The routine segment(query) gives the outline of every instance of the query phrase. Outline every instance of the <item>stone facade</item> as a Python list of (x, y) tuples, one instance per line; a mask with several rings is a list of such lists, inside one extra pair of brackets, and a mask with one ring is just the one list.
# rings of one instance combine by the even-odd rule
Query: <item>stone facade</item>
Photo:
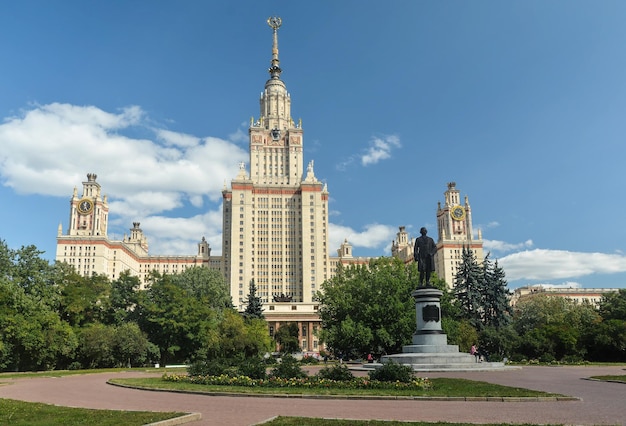
[(511, 299), (511, 305), (514, 306), (521, 301), (538, 296), (560, 297), (569, 299), (579, 304), (588, 303), (597, 307), (604, 296), (618, 291), (618, 289), (602, 288), (578, 288), (574, 287), (566, 288), (539, 284), (520, 287), (514, 290)]
[(65, 234), (60, 224), (57, 236), (56, 261), (71, 264), (80, 275), (89, 276), (96, 274), (106, 275), (111, 280), (117, 279), (122, 272), (128, 270), (134, 276), (138, 276), (143, 287), (151, 271), (174, 274), (179, 273), (192, 266), (204, 266), (219, 269), (221, 265), (221, 256), (211, 256), (211, 249), (204, 236), (198, 244), (198, 250), (195, 255), (183, 256), (178, 255), (164, 256), (151, 256), (148, 252), (148, 242), (138, 222), (134, 222), (129, 235), (125, 235), (122, 240), (110, 240), (107, 231), (109, 210), (107, 196), (102, 196), (100, 184), (96, 180), (98, 175), (89, 173), (83, 184), (83, 189), (80, 198), (76, 187), (70, 202), (69, 228)]

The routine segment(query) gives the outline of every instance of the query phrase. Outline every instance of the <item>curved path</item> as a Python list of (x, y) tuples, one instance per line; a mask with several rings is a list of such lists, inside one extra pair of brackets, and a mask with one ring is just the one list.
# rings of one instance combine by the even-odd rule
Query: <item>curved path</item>
[(626, 384), (583, 380), (591, 375), (626, 375), (625, 367), (542, 367), (534, 366), (516, 370), (489, 372), (453, 372), (424, 374), (428, 377), (457, 377), (540, 390), (578, 397), (581, 401), (541, 402), (525, 401), (521, 402), (377, 400), (320, 399), (214, 396), (144, 391), (117, 387), (105, 384), (110, 377), (140, 377), (142, 373), (133, 372), (92, 374), (50, 378), (0, 379), (0, 397), (68, 406), (104, 409), (197, 412), (202, 413), (202, 420), (188, 424), (193, 426), (208, 425), (253, 425), (279, 415), (334, 418), (462, 422), (481, 423), (521, 423), (595, 425), (603, 424), (626, 425)]

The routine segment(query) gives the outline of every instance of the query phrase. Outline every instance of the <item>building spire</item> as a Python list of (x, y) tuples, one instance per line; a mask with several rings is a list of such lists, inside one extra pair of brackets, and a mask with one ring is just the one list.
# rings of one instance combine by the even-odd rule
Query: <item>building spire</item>
[(270, 17), (267, 21), (268, 25), (273, 29), (273, 35), (272, 58), (271, 65), (268, 71), (270, 74), (272, 79), (280, 79), (280, 75), (282, 71), (279, 65), (280, 62), (278, 56), (278, 37), (277, 32), (278, 28), (282, 25), (282, 21), (280, 17)]

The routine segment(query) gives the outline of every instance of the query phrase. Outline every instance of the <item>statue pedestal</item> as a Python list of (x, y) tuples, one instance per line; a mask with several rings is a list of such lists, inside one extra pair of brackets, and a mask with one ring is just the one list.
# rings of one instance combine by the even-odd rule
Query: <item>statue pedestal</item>
[(413, 335), (412, 339), (413, 345), (403, 347), (403, 352), (414, 353), (418, 353), (423, 352), (427, 353), (440, 352), (448, 353), (453, 352), (458, 352), (458, 345), (447, 345), (447, 336), (443, 331), (441, 325), (441, 317), (440, 300), (443, 292), (433, 287), (420, 287), (411, 294), (415, 301), (416, 323), (416, 330)]
[[(459, 352), (458, 345), (447, 345), (447, 336), (441, 328), (441, 317), (440, 300), (443, 292), (433, 287), (420, 287), (411, 293), (415, 301), (416, 323), (416, 330), (412, 337), (413, 344), (402, 347), (402, 353), (382, 356), (380, 363), (393, 362), (411, 366), (414, 371), (469, 371), (501, 369), (506, 367), (500, 362), (477, 362), (476, 357), (467, 353)], [(366, 368), (378, 367), (382, 364), (366, 364)]]

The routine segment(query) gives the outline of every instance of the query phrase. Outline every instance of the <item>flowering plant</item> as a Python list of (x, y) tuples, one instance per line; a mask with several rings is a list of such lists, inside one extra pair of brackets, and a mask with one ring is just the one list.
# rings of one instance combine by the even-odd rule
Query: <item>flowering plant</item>
[(288, 378), (270, 377), (266, 379), (252, 379), (246, 376), (240, 376), (232, 377), (227, 375), (213, 376), (191, 376), (176, 374), (169, 374), (167, 373), (162, 376), (164, 381), (209, 385), (236, 386), (250, 387), (281, 388), (324, 389), (384, 389), (407, 390), (426, 390), (432, 388), (432, 382), (427, 378), (415, 378), (408, 382), (402, 382), (398, 381), (390, 382), (376, 380), (372, 380), (366, 377), (356, 377), (347, 381), (340, 381), (320, 378), (316, 376), (312, 376), (304, 378)]

